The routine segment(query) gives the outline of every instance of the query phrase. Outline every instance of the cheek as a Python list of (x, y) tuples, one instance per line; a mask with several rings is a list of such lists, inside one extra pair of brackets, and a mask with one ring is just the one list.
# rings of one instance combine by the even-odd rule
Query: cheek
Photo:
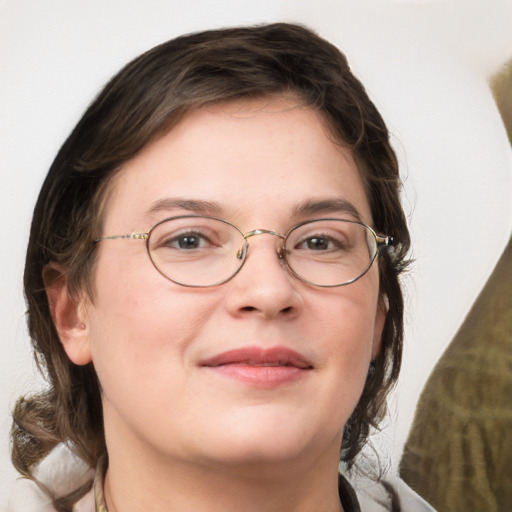
[(374, 284), (374, 278), (365, 281), (357, 281), (345, 289), (333, 290), (328, 300), (323, 301), (323, 305), (318, 301), (313, 301), (307, 306), (312, 313), (313, 334), (316, 332), (316, 340), (327, 377), (324, 382), (326, 389), (326, 396), (332, 397), (334, 407), (342, 395), (355, 407), (365, 383), (374, 345), (378, 295), (377, 288)]
[(329, 367), (332, 372), (331, 382), (339, 389), (352, 389), (356, 396), (361, 393), (365, 381), (371, 357), (374, 333), (373, 324), (374, 317), (370, 312), (353, 303), (342, 305), (337, 311), (337, 315), (333, 315), (329, 330), (330, 334), (327, 349), (329, 359), (334, 363)]
[(164, 388), (172, 384), (173, 376), (186, 371), (185, 350), (197, 336), (210, 313), (213, 305), (200, 293), (194, 294), (174, 285), (159, 275), (151, 265), (140, 264), (126, 269), (106, 258), (98, 264), (96, 275), (96, 296), (89, 315), (89, 337), (94, 365), (105, 393), (109, 391), (147, 387), (157, 379), (164, 380), (159, 384)]
[(362, 354), (371, 352), (375, 330), (378, 299), (378, 288), (373, 285), (374, 278), (364, 281), (357, 281), (345, 287), (334, 289), (321, 301), (312, 300), (308, 305), (308, 309), (314, 313), (316, 318), (312, 320), (318, 329), (319, 339), (322, 339), (323, 335), (330, 340), (330, 344), (334, 344), (340, 353)]

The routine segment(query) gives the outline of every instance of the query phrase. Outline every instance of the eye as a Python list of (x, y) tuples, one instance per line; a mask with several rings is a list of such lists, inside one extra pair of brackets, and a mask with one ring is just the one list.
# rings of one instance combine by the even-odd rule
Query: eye
[(200, 239), (196, 236), (192, 236), (188, 235), (188, 236), (181, 237), (177, 242), (178, 246), (182, 249), (196, 248), (198, 247), (200, 243)]
[(210, 239), (203, 233), (190, 231), (192, 232), (181, 233), (176, 235), (169, 236), (163, 241), (162, 245), (169, 248), (184, 250), (191, 250), (211, 247), (215, 246)]
[(332, 247), (332, 241), (326, 237), (320, 236), (311, 237), (301, 243), (303, 247), (311, 250), (327, 250)]
[(303, 238), (295, 245), (295, 249), (319, 252), (334, 251), (339, 250), (344, 248), (344, 243), (342, 237), (338, 236), (333, 236), (321, 234), (315, 234)]

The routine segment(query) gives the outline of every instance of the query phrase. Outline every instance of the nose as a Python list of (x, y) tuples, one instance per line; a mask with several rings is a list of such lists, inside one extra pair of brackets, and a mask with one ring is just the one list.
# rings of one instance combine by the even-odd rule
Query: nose
[(250, 240), (249, 251), (245, 263), (237, 275), (228, 283), (229, 289), (227, 303), (231, 313), (236, 316), (249, 315), (259, 316), (270, 319), (278, 316), (291, 317), (297, 314), (300, 310), (302, 302), (298, 281), (289, 270), (286, 263), (280, 256), (280, 248), (284, 237), (277, 233), (266, 230), (254, 230), (245, 235), (246, 239), (255, 235), (271, 235), (269, 236), (256, 237)]

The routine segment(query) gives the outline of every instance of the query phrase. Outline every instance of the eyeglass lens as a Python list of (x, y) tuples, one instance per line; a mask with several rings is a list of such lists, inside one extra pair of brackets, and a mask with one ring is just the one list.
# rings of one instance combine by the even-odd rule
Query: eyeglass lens
[[(201, 287), (220, 284), (230, 279), (240, 270), (247, 256), (248, 244), (242, 232), (228, 222), (210, 217), (194, 216), (184, 216), (163, 221), (153, 227), (149, 233), (148, 250), (151, 260), (160, 273), (178, 284)], [(317, 286), (339, 286), (353, 281), (365, 273), (371, 265), (377, 253), (377, 243), (373, 232), (365, 226), (356, 222), (334, 219), (320, 219), (299, 224), (288, 232), (281, 254), (294, 274), (301, 279)], [(279, 238), (279, 244), (284, 243)]]

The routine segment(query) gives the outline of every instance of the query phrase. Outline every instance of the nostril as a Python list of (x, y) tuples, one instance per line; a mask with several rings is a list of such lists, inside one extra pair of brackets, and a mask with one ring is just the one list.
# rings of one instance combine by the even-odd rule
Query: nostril
[[(294, 308), (291, 306), (283, 308), (278, 312), (286, 315), (292, 313)], [(241, 311), (248, 312), (252, 312), (260, 310), (256, 307), (252, 306), (246, 306), (242, 308), (241, 307)]]

